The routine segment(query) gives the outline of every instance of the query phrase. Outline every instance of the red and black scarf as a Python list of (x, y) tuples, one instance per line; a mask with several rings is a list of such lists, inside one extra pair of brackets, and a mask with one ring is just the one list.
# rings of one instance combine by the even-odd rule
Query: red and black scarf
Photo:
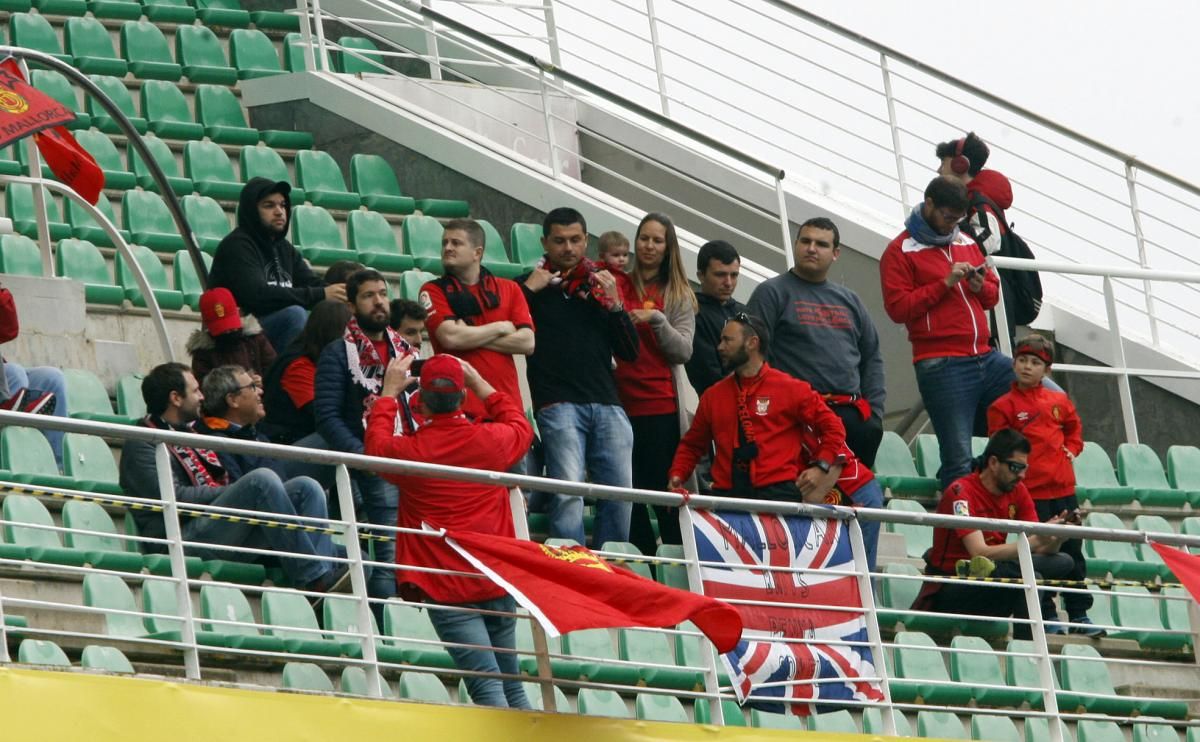
[[(228, 474), (222, 465), (216, 452), (208, 449), (201, 449), (178, 445), (167, 444), (167, 448), (183, 468), (193, 486), (218, 487), (230, 484)], [(146, 427), (165, 430), (174, 429), (159, 417), (147, 416), (144, 421)]]
[[(596, 272), (609, 269), (594, 263), (584, 256), (576, 266), (552, 280), (552, 284), (559, 284), (564, 294), (569, 297), (575, 297), (594, 302), (606, 310), (610, 310), (614, 303), (601, 286), (596, 276)], [(538, 263), (536, 267), (549, 269), (550, 264), (548, 256), (544, 255)]]
[[(389, 359), (381, 358), (374, 343), (361, 329), (356, 317), (352, 316), (347, 323), (343, 337), (346, 346), (348, 370), (354, 382), (365, 389), (371, 397), (376, 396), (380, 390)], [(391, 346), (393, 357), (398, 358), (413, 352), (411, 346), (394, 330), (388, 327), (385, 331), (385, 337)]]
[(480, 267), (479, 284), (483, 298), (483, 306), (481, 306), (474, 292), (449, 273), (433, 281), (444, 293), (454, 318), (462, 321), (468, 325), (475, 325), (486, 309), (494, 309), (500, 306), (499, 286), (496, 278), (486, 268)]

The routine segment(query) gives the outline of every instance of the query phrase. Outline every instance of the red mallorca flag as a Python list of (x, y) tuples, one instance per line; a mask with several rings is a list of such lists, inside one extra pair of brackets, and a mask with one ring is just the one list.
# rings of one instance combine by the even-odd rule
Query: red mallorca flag
[(52, 97), (34, 88), (25, 80), (15, 59), (9, 57), (0, 62), (0, 147), (6, 146), (12, 142), (43, 129), (71, 122), (75, 119), (75, 114)]
[(742, 620), (736, 608), (712, 598), (665, 586), (624, 569), (616, 569), (582, 546), (559, 548), (519, 539), (467, 532), (448, 532), (445, 541), (474, 566), (503, 588), (535, 617), (549, 636), (554, 636), (582, 629), (630, 627), (671, 627), (690, 619), (713, 643), (721, 654), (733, 650), (742, 635)]
[(1196, 601), (1200, 603), (1200, 556), (1195, 556), (1184, 551), (1153, 542), (1151, 542), (1151, 546), (1160, 556), (1170, 570), (1180, 581)]
[(91, 155), (79, 145), (77, 141), (66, 128), (59, 126), (34, 134), (35, 142), (45, 162), (60, 181), (69, 186), (90, 203), (96, 204), (104, 186), (104, 175), (102, 169)]

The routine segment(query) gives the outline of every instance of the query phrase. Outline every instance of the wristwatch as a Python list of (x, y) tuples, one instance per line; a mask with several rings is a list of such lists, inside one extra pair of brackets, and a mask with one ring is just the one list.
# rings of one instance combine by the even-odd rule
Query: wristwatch
[(827, 474), (830, 472), (831, 464), (827, 461), (820, 459), (816, 459), (808, 463), (809, 467), (817, 467)]

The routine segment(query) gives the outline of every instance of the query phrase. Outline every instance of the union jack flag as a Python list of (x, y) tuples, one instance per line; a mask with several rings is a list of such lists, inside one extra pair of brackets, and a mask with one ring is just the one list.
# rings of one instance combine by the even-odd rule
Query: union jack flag
[[(852, 556), (848, 525), (841, 521), (727, 511), (692, 511), (692, 524), (701, 568), (702, 590), (705, 595), (732, 603), (742, 615), (745, 631), (735, 650), (722, 656), (732, 677), (734, 692), (741, 701), (763, 711), (804, 715), (826, 711), (838, 700), (875, 701), (883, 700), (876, 677)], [(785, 642), (778, 639), (813, 639), (834, 642), (829, 644)], [(854, 608), (858, 611), (824, 610), (818, 606)], [(798, 571), (772, 571), (763, 567), (793, 569)]]

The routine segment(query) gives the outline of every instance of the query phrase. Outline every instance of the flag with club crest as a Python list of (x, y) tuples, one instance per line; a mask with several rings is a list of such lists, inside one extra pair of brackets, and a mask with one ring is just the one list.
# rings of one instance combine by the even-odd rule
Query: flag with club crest
[[(692, 511), (692, 524), (701, 571), (703, 594), (734, 604), (743, 617), (744, 634), (734, 650), (723, 655), (739, 701), (763, 711), (804, 715), (835, 708), (838, 700), (879, 701), (883, 699), (876, 676), (851, 549), (849, 526), (844, 522), (803, 517), (724, 511)], [(788, 642), (781, 639), (808, 639), (811, 643)], [(770, 567), (796, 571), (770, 571)]]

